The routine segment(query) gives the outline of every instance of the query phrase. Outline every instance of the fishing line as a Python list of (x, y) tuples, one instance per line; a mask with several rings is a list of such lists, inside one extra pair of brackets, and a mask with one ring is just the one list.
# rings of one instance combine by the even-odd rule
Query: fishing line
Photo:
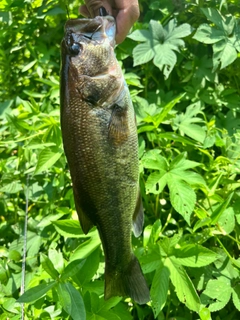
[[(27, 244), (27, 231), (28, 215), (29, 197), (29, 175), (27, 175), (26, 182), (26, 197), (25, 214), (25, 218), (23, 232), (23, 248), (22, 267), (22, 275), (21, 282), (20, 295), (22, 295), (25, 291), (25, 280), (26, 262)], [(24, 320), (24, 303), (21, 303), (21, 320)]]

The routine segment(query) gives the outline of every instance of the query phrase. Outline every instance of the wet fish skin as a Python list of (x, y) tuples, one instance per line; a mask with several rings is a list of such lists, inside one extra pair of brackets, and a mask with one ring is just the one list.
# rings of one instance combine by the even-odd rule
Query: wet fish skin
[(111, 16), (88, 19), (68, 20), (65, 27), (65, 36), (61, 44), (62, 56), (61, 81), (61, 124), (64, 148), (71, 174), (75, 203), (80, 222), (84, 233), (88, 233), (92, 226), (96, 225), (102, 242), (105, 258), (105, 299), (115, 295), (124, 296), (128, 295), (140, 305), (149, 301), (149, 290), (138, 261), (132, 252), (131, 243), (131, 237), (132, 223), (135, 236), (139, 236), (143, 226), (143, 213), (139, 191), (138, 146), (135, 116), (128, 89), (123, 77), (121, 69), (115, 57), (114, 51), (115, 21)]

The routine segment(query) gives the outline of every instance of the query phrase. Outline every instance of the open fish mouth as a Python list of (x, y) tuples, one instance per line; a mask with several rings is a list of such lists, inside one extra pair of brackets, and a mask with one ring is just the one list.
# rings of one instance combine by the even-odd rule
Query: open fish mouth
[(98, 16), (93, 19), (71, 19), (66, 22), (65, 26), (65, 30), (66, 34), (77, 34), (79, 40), (87, 40), (100, 43), (105, 41), (107, 38), (113, 48), (115, 44), (115, 38), (116, 28), (115, 19), (111, 16), (103, 16), (105, 17)]

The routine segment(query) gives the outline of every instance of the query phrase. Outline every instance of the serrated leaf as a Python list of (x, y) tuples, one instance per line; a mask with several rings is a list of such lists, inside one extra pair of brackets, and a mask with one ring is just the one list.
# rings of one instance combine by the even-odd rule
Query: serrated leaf
[(41, 151), (39, 155), (38, 160), (34, 174), (38, 174), (49, 169), (50, 168), (59, 160), (63, 153), (61, 150), (54, 152), (51, 150), (49, 149), (45, 149)]
[(72, 284), (68, 282), (66, 283), (59, 283), (56, 288), (58, 294), (59, 300), (64, 310), (71, 316), (73, 320), (80, 320), (78, 319), (85, 320), (86, 318), (86, 313), (85, 308), (81, 294), (71, 285)]
[(172, 70), (175, 65), (177, 61), (177, 57), (173, 50), (173, 47), (168, 44), (162, 45), (163, 44), (158, 44), (155, 49), (158, 53), (155, 56), (153, 62), (163, 73), (166, 79), (167, 79)]
[(181, 265), (185, 266), (198, 268), (204, 266), (211, 264), (213, 262), (218, 259), (218, 254), (200, 245), (194, 244), (188, 244), (190, 245), (186, 245), (179, 248), (174, 248), (173, 252), (172, 253), (176, 259)]
[(129, 36), (128, 34), (128, 38), (133, 39), (131, 40), (143, 42), (148, 40), (150, 38), (150, 34), (149, 31), (145, 30), (137, 30), (133, 31)]
[(201, 10), (207, 18), (209, 20), (214, 23), (214, 24), (220, 28), (224, 28), (223, 23), (223, 18), (219, 11), (213, 8), (201, 8)]
[(190, 226), (190, 218), (191, 214), (193, 211), (196, 201), (196, 195), (192, 188), (187, 184), (183, 181), (175, 179), (174, 175), (170, 175), (172, 174), (170, 172), (168, 175), (168, 185), (170, 192), (170, 200), (172, 205), (176, 211), (182, 215), (185, 220)]
[(232, 63), (237, 59), (237, 52), (235, 48), (231, 42), (224, 39), (222, 43), (224, 44), (224, 47), (220, 47), (220, 50), (217, 45), (218, 44), (214, 44), (213, 49), (214, 52), (213, 57), (213, 63), (214, 69), (213, 68), (214, 72), (218, 66), (221, 65), (220, 69), (222, 69), (226, 67)]
[(175, 287), (177, 295), (180, 301), (186, 305), (189, 309), (195, 311), (195, 312), (199, 312), (200, 306), (200, 300), (196, 292), (196, 290), (192, 282), (186, 272), (185, 269), (172, 258), (166, 258), (164, 264), (170, 271), (170, 278), (172, 282)]
[(222, 40), (225, 38), (225, 34), (223, 30), (219, 30), (211, 28), (208, 24), (203, 24), (199, 26), (194, 36), (193, 35), (193, 39), (195, 39), (200, 42), (207, 44), (213, 44)]
[(232, 207), (230, 207), (226, 209), (220, 217), (218, 221), (218, 223), (220, 227), (224, 232), (224, 234), (229, 234), (234, 230), (235, 226), (235, 213)]
[(230, 280), (226, 279), (226, 280), (221, 279), (211, 280), (208, 281), (206, 288), (201, 295), (201, 303), (204, 305), (208, 305), (208, 307), (211, 312), (218, 311), (225, 307), (229, 300), (230, 300), (232, 289), (230, 284)]
[(167, 161), (164, 157), (159, 154), (161, 152), (157, 149), (153, 149), (144, 154), (144, 155), (142, 159), (142, 163), (145, 168), (151, 169), (155, 169), (161, 171), (166, 171), (168, 167), (168, 165)]
[(134, 31), (131, 37), (133, 40), (145, 42), (137, 45), (133, 50), (134, 66), (146, 63), (153, 59), (153, 63), (162, 71), (167, 79), (176, 63), (177, 59), (176, 55), (174, 51), (179, 51), (180, 47), (184, 46), (184, 42), (181, 38), (186, 36), (191, 33), (191, 28), (189, 24), (184, 24), (178, 27), (176, 25), (176, 21), (174, 20), (169, 21), (169, 23), (164, 28), (159, 21), (151, 20), (149, 24), (149, 31), (144, 30)]
[(157, 194), (161, 193), (164, 188), (167, 184), (168, 180), (168, 174), (164, 172), (154, 172), (149, 175), (145, 184), (146, 192), (146, 193), (150, 193)]
[(233, 287), (232, 296), (233, 302), (237, 310), (238, 309), (240, 312), (240, 284), (237, 284), (237, 285)]
[(152, 301), (152, 307), (155, 318), (157, 318), (158, 315), (166, 303), (169, 284), (169, 279), (170, 273), (167, 267), (162, 264), (161, 264), (156, 271), (153, 279), (151, 288), (150, 293)]
[(40, 298), (44, 295), (58, 283), (56, 281), (52, 281), (52, 282), (41, 284), (30, 289), (25, 292), (17, 301), (20, 303), (29, 303), (39, 299)]
[(151, 46), (151, 44), (148, 40), (148, 42), (143, 43), (136, 46), (133, 51), (134, 61), (134, 66), (141, 65), (139, 64), (144, 64), (148, 62), (154, 57), (154, 53)]
[(182, 153), (173, 159), (170, 165), (170, 170), (174, 170), (178, 169), (182, 171), (186, 170), (187, 169), (194, 168), (202, 164), (198, 163), (200, 162), (191, 161), (186, 159), (186, 153)]

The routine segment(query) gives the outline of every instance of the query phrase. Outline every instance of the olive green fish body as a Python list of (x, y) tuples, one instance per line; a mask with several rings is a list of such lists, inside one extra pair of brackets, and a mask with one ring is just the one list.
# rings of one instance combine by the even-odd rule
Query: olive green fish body
[(106, 264), (105, 275), (105, 299), (115, 295), (130, 295), (137, 303), (146, 303), (149, 299), (149, 291), (138, 262), (132, 252), (131, 243), (131, 232), (133, 223), (135, 235), (139, 235), (141, 231), (143, 220), (141, 207), (138, 194), (139, 190), (138, 148), (135, 116), (128, 89), (124, 81), (122, 73), (114, 54), (113, 44), (115, 33), (115, 24), (112, 17), (98, 17), (94, 19), (69, 20), (66, 25), (65, 37), (62, 43), (61, 105), (61, 123), (64, 147), (70, 170), (72, 181), (76, 208), (83, 231), (87, 233), (93, 225), (97, 226), (103, 246)]

